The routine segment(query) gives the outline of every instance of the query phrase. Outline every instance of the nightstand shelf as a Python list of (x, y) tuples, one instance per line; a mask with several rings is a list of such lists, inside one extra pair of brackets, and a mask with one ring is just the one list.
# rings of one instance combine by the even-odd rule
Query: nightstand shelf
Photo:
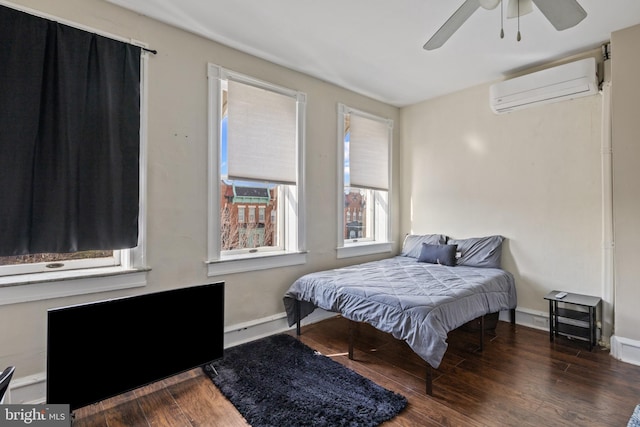
[(549, 318), (550, 340), (553, 341), (556, 336), (562, 335), (567, 337), (579, 339), (588, 342), (590, 352), (596, 344), (596, 315), (598, 306), (601, 304), (601, 298), (579, 294), (567, 293), (565, 297), (561, 298), (555, 297), (560, 291), (555, 290), (547, 294), (544, 298), (549, 301)]

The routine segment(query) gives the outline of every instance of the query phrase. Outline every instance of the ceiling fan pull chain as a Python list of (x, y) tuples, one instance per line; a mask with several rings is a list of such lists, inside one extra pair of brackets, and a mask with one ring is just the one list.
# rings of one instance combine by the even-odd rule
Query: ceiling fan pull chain
[(504, 6), (502, 0), (500, 4), (501, 10), (501, 25), (500, 38), (503, 39), (504, 39)]
[(517, 41), (519, 42), (521, 41), (520, 24), (520, 0), (517, 0), (517, 6), (518, 10), (517, 15), (517, 22), (518, 28), (517, 37)]

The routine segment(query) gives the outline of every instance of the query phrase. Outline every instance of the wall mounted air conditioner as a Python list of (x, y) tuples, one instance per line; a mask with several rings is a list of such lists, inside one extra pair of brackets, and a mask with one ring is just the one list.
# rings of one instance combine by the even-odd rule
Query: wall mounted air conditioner
[(490, 105), (493, 111), (498, 114), (539, 105), (596, 94), (598, 90), (598, 83), (596, 73), (596, 62), (594, 57), (581, 60), (554, 67), (493, 84), (490, 88)]

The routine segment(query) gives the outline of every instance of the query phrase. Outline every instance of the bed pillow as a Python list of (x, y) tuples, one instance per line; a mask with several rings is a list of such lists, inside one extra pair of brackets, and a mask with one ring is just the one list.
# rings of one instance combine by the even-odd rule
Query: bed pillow
[(468, 266), (491, 268), (501, 268), (501, 254), (502, 244), (504, 237), (497, 235), (491, 236), (463, 239), (449, 239), (446, 244), (453, 245), (457, 245), (460, 256), (456, 264)]
[(422, 262), (436, 264), (451, 266), (456, 266), (456, 259), (457, 245), (439, 244), (434, 244), (422, 243), (421, 253), (418, 258), (418, 262)]
[(400, 255), (403, 256), (415, 258), (418, 258), (420, 255), (422, 247), (422, 243), (433, 244), (447, 244), (447, 237), (443, 235), (439, 234), (411, 235), (409, 233), (405, 238), (403, 244), (402, 250)]

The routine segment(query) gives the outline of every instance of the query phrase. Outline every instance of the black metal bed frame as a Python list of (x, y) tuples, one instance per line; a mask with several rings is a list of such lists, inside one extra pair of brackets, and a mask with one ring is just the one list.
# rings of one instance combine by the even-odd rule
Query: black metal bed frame
[[(349, 338), (348, 357), (350, 360), (354, 360), (354, 346), (355, 330), (354, 326), (357, 322), (349, 320)], [(433, 397), (433, 388), (432, 384), (433, 378), (432, 366), (426, 361), (426, 394)], [(301, 335), (301, 318), (300, 300), (295, 300), (296, 320), (296, 331), (297, 337)], [(479, 341), (479, 350), (481, 353), (484, 349), (485, 314), (480, 318)], [(515, 325), (516, 319), (516, 309), (510, 309), (510, 323)]]

